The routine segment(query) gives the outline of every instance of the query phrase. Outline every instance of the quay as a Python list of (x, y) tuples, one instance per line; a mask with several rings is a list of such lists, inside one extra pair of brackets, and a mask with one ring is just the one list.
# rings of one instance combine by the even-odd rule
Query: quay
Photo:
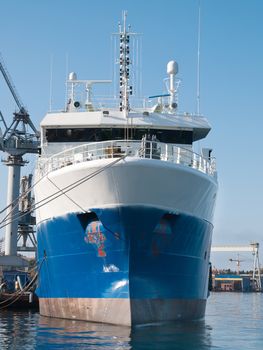
[[(262, 292), (261, 288), (259, 288), (258, 283), (254, 281), (253, 274), (244, 274), (224, 273), (226, 274), (221, 273), (219, 274), (213, 274), (212, 277), (212, 291), (217, 292)], [(261, 286), (263, 283), (263, 277), (261, 277)]]
[(28, 272), (16, 270), (12, 270), (8, 269), (8, 270), (1, 271), (0, 278), (0, 310), (8, 308), (9, 309), (34, 309), (38, 310), (38, 298), (34, 292), (35, 288), (35, 283), (37, 278), (36, 274), (32, 275)]

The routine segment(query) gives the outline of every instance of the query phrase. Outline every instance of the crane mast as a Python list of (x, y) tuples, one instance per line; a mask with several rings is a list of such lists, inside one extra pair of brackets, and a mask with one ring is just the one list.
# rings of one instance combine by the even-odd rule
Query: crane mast
[[(28, 163), (23, 159), (23, 155), (30, 153), (35, 154), (37, 153), (40, 145), (39, 138), (39, 133), (31, 120), (28, 112), (24, 105), (23, 105), (1, 56), (0, 57), (0, 70), (7, 85), (13, 97), (18, 108), (18, 111), (13, 112), (13, 119), (9, 127), (0, 111), (0, 116), (5, 128), (0, 137), (0, 150), (9, 154), (3, 162), (7, 165), (8, 169), (7, 200), (7, 209), (6, 214), (7, 222), (5, 234), (5, 256), (9, 256), (6, 260), (8, 265), (18, 266), (24, 264), (17, 255), (17, 247), (19, 220), (19, 206), (18, 200), (20, 192), (20, 187), (21, 167)], [(5, 264), (4, 259), (1, 259), (1, 265)], [(28, 126), (31, 130), (31, 132), (27, 132)]]

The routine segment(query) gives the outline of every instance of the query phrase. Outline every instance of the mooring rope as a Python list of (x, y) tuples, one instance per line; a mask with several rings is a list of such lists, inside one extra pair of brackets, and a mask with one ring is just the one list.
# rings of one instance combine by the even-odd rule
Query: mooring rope
[[(24, 293), (28, 291), (35, 282), (37, 279), (43, 263), (45, 261), (46, 257), (44, 257), (41, 262), (40, 264), (37, 272), (28, 285), (27, 285), (21, 290), (17, 292), (11, 294), (9, 298), (5, 300), (0, 302), (0, 304), (4, 304), (4, 305), (0, 307), (0, 310), (8, 307), (15, 303), (15, 302), (21, 298)], [(7, 302), (11, 300), (11, 302), (10, 303)], [(9, 303), (8, 304), (5, 305), (5, 303)], [(1, 293), (0, 296), (1, 298)]]
[(47, 204), (65, 194), (70, 191), (99, 174), (124, 159), (128, 155), (125, 155), (99, 169), (88, 175), (87, 175), (80, 179), (68, 185), (61, 189), (59, 187), (59, 190), (48, 196), (38, 202), (35, 203), (28, 212), (24, 213), (23, 214), (19, 213), (13, 217), (13, 220), (6, 222), (8, 218), (4, 218), (0, 223), (0, 229), (8, 225), (18, 219), (22, 218), (22, 217)]

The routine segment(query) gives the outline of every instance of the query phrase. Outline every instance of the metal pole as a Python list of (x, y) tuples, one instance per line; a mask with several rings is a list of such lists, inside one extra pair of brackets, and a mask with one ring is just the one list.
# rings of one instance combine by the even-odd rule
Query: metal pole
[(6, 213), (7, 219), (9, 223), (6, 227), (5, 236), (5, 255), (17, 255), (17, 242), (18, 222), (18, 218), (19, 208), (17, 204), (18, 196), (19, 198), (20, 178), (21, 167), (24, 163), (22, 157), (23, 156), (18, 155), (14, 156), (10, 155), (5, 163), (8, 167), (8, 174), (7, 197), (7, 206), (8, 208)]
[(261, 278), (260, 265), (259, 261), (258, 246), (257, 248), (256, 254), (257, 258), (257, 262), (258, 276), (258, 286), (260, 292), (262, 289), (261, 282)]
[(252, 253), (254, 257), (253, 262), (253, 272), (252, 279), (254, 283), (256, 276), (256, 260), (257, 258), (255, 250), (253, 253)]

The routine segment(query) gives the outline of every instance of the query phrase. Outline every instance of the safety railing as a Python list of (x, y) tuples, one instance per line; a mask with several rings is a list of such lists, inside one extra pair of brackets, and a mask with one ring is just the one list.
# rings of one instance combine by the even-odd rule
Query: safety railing
[(3, 236), (0, 240), (0, 255), (4, 255), (5, 249), (5, 240)]
[(129, 141), (125, 140), (98, 142), (80, 145), (66, 150), (49, 157), (41, 157), (38, 162), (38, 170), (40, 175), (44, 176), (45, 174), (63, 167), (79, 163), (101, 159), (118, 158), (123, 156), (139, 158), (151, 159), (170, 162), (193, 168), (209, 175), (214, 176), (216, 175), (216, 167), (215, 158), (207, 159), (189, 149), (170, 144), (161, 143), (157, 141), (147, 140), (143, 139), (142, 141), (137, 141), (133, 140)]

